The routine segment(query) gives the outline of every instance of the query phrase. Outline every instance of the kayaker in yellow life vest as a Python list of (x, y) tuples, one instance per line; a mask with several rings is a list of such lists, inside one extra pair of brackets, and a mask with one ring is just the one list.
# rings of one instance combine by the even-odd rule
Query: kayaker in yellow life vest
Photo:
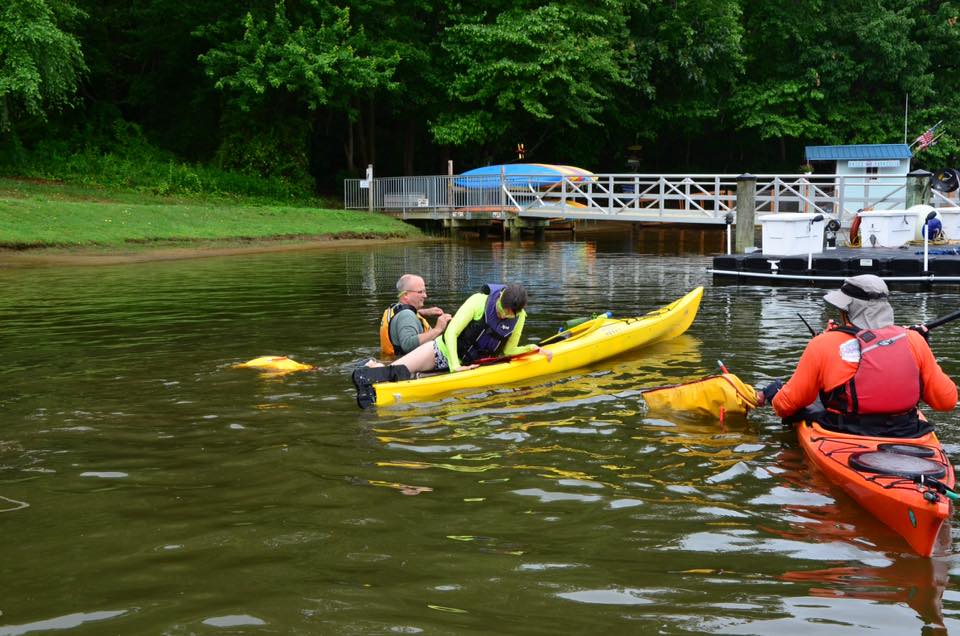
[[(404, 274), (397, 282), (398, 302), (387, 308), (382, 315), (379, 332), (381, 349), (384, 356), (401, 356), (414, 350), (422, 344), (433, 341), (441, 335), (452, 317), (438, 307), (424, 308), (427, 293), (424, 279), (418, 275)], [(437, 317), (436, 325), (431, 328), (425, 317)]]
[[(524, 309), (527, 301), (526, 291), (520, 283), (506, 285), (487, 284), (483, 286), (480, 293), (474, 294), (463, 303), (447, 326), (442, 338), (422, 344), (412, 352), (393, 362), (391, 366), (402, 365), (411, 373), (448, 370), (452, 372), (472, 368), (477, 360), (489, 357), (518, 355), (532, 351), (542, 351), (552, 359), (552, 353), (535, 345), (518, 346), (526, 316)], [(372, 367), (383, 366), (372, 362), (366, 366)]]

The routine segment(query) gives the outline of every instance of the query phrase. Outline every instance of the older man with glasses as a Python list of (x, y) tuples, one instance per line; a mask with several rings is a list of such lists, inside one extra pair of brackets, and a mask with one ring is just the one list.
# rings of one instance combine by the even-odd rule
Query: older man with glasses
[(425, 343), (387, 366), (373, 359), (353, 371), (352, 380), (357, 390), (357, 403), (363, 409), (375, 403), (374, 383), (406, 380), (416, 373), (434, 371), (466, 371), (486, 362), (492, 357), (512, 357), (535, 351), (542, 353), (548, 360), (552, 360), (552, 352), (535, 344), (520, 346), (519, 342), (526, 318), (527, 292), (520, 283), (502, 284), (487, 283), (480, 292), (472, 295), (460, 306), (442, 337)]
[[(452, 316), (438, 307), (424, 308), (427, 294), (424, 278), (416, 275), (406, 273), (397, 281), (398, 302), (387, 308), (383, 313), (380, 326), (380, 340), (382, 352), (386, 356), (401, 356), (414, 350), (421, 344), (432, 341), (441, 335)], [(431, 328), (426, 318), (436, 317), (436, 324)]]

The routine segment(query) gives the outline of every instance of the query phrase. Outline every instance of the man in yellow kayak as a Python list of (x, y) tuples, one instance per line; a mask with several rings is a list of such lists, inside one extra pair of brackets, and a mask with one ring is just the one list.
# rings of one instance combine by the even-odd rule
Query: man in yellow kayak
[(422, 344), (411, 352), (387, 366), (372, 361), (354, 371), (353, 380), (358, 392), (358, 403), (364, 408), (372, 403), (373, 394), (372, 385), (376, 383), (409, 379), (414, 373), (432, 371), (459, 371), (473, 368), (484, 359), (505, 356), (514, 356), (541, 350), (551, 360), (553, 353), (534, 344), (523, 346), (518, 345), (526, 318), (527, 292), (520, 283), (506, 285), (488, 284), (464, 302), (450, 321), (442, 337)]
[(909, 329), (894, 325), (894, 312), (888, 301), (889, 292), (886, 283), (879, 277), (867, 274), (844, 279), (842, 287), (823, 296), (826, 302), (840, 310), (841, 324), (833, 323), (809, 342), (791, 379), (785, 384), (776, 379), (757, 394), (760, 404), (769, 403), (780, 417), (792, 416), (814, 402), (819, 396), (826, 411), (820, 419), (825, 428), (846, 433), (885, 437), (914, 438), (932, 430), (932, 425), (920, 417), (917, 406), (921, 399), (936, 411), (950, 411), (956, 406), (958, 397), (957, 386), (940, 368), (926, 340), (926, 329), (921, 326)]
[[(404, 355), (412, 351), (424, 343), (433, 341), (443, 333), (451, 316), (438, 307), (423, 308), (427, 297), (426, 284), (422, 277), (411, 274), (405, 274), (397, 281), (398, 302), (387, 308), (382, 315), (379, 333), (382, 353), (385, 356)], [(431, 328), (426, 317), (437, 317), (436, 324)]]

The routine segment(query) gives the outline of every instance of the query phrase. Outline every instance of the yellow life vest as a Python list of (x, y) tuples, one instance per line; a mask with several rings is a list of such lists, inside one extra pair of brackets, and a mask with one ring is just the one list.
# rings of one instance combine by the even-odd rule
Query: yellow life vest
[(409, 309), (413, 311), (422, 324), (424, 331), (428, 331), (430, 326), (426, 319), (420, 315), (413, 306), (401, 303), (397, 303), (387, 308), (383, 313), (381, 320), (379, 332), (381, 349), (383, 356), (395, 356), (399, 347), (394, 345), (390, 338), (389, 331), (390, 323), (397, 313), (405, 309)]
[(721, 416), (721, 409), (724, 414), (743, 414), (758, 406), (754, 389), (744, 383), (734, 374), (725, 373), (682, 384), (643, 391), (643, 398), (649, 409), (661, 411), (665, 410), (698, 413), (708, 415)]

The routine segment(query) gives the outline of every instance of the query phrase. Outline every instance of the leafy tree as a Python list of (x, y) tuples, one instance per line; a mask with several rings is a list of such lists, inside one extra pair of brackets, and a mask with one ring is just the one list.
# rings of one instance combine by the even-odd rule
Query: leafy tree
[[(381, 86), (388, 86), (398, 60), (395, 56), (384, 58), (371, 54), (369, 42), (362, 29), (356, 31), (351, 23), (349, 10), (321, 0), (306, 0), (296, 3), (279, 0), (270, 16), (249, 11), (242, 19), (242, 33), (213, 47), (199, 58), (217, 88), (226, 92), (232, 105), (244, 112), (257, 112), (262, 119), (269, 116), (276, 104), (285, 109), (295, 108), (304, 113), (312, 125), (328, 108), (356, 116), (354, 103), (357, 96)], [(200, 32), (209, 35), (232, 28), (232, 24), (221, 24)]]
[(933, 171), (946, 167), (956, 168), (960, 166), (958, 155), (960, 151), (960, 73), (960, 61), (956, 54), (960, 47), (960, 6), (954, 1), (926, 5), (927, 11), (917, 11), (915, 25), (912, 31), (912, 40), (920, 44), (930, 61), (929, 67), (923, 72), (911, 73), (906, 83), (909, 99), (908, 143), (934, 123), (942, 120), (945, 124), (937, 130), (939, 138), (936, 144), (916, 155), (913, 166), (926, 168)]
[(631, 84), (637, 88), (637, 94), (627, 94), (628, 103), (621, 108), (638, 138), (657, 139), (665, 155), (676, 145), (684, 150), (684, 164), (690, 164), (691, 144), (696, 140), (701, 146), (708, 131), (723, 129), (724, 102), (745, 70), (744, 33), (741, 0), (679, 0), (669, 3), (641, 4), (630, 18), (631, 37), (636, 53), (631, 71)]
[(365, 143), (360, 145), (361, 163), (373, 163), (376, 158), (386, 163), (391, 157), (376, 151), (376, 138), (398, 142), (388, 146), (400, 151), (403, 174), (415, 174), (414, 163), (418, 138), (426, 140), (426, 129), (424, 122), (430, 115), (448, 108), (446, 94), (448, 80), (443, 76), (442, 51), (436, 35), (446, 26), (449, 12), (448, 0), (354, 0), (350, 3), (352, 23), (363, 27), (371, 54), (377, 58), (397, 60), (391, 82), (366, 93), (359, 101), (366, 102), (361, 106), (359, 102), (350, 126)]
[(797, 167), (805, 144), (894, 142), (903, 139), (903, 97), (910, 95), (909, 141), (938, 120), (944, 120), (941, 142), (916, 156), (915, 164), (933, 169), (956, 165), (959, 148), (954, 132), (960, 107), (960, 6), (957, 1), (751, 0), (599, 0), (589, 5), (573, 0), (341, 0), (208, 0), (192, 3), (173, 0), (7, 0), (0, 5), (0, 127), (15, 144), (57, 149), (58, 158), (85, 147), (88, 156), (111, 150), (140, 154), (144, 148), (127, 147), (115, 131), (135, 128), (142, 143), (247, 172), (283, 177), (285, 183), (305, 183), (311, 173), (332, 189), (359, 164), (376, 163), (378, 174), (430, 172), (455, 157), (459, 169), (480, 161), (513, 160), (515, 143), (525, 142), (528, 160), (578, 164), (609, 172), (622, 169), (626, 146), (640, 143), (657, 148), (644, 159), (643, 170), (774, 170)]
[(604, 109), (618, 90), (627, 86), (627, 65), (633, 53), (631, 48), (620, 45), (626, 34), (624, 8), (629, 0), (607, 0), (587, 6), (577, 2), (513, 3), (499, 12), (454, 15), (442, 36), (442, 45), (449, 58), (448, 108), (431, 119), (430, 130), (438, 143), (457, 145), (502, 143), (507, 134), (518, 129), (539, 133), (528, 146), (533, 150), (549, 135), (565, 129), (600, 126)]
[[(788, 3), (778, 3), (765, 0), (744, 0), (745, 52), (746, 56), (745, 73), (735, 85), (726, 108), (731, 126), (753, 142), (752, 148), (760, 148), (772, 141), (780, 146), (781, 161), (786, 161), (785, 139), (822, 139), (829, 129), (820, 106), (832, 97), (822, 83), (822, 74), (811, 50), (829, 36), (826, 23), (821, 19), (831, 3), (820, 0), (800, 0)], [(799, 165), (799, 158), (795, 157), (793, 163)]]
[(738, 129), (755, 133), (760, 140), (777, 140), (781, 150), (780, 161), (787, 161), (787, 143), (794, 139), (798, 148), (803, 143), (870, 143), (893, 142), (901, 139), (904, 95), (930, 95), (933, 86), (929, 55), (913, 33), (918, 23), (928, 20), (925, 0), (879, 0), (875, 2), (808, 0), (778, 4), (763, 0), (745, 0), (749, 64), (746, 75), (731, 100), (731, 114)]
[(45, 119), (49, 112), (58, 110), (71, 103), (78, 85), (86, 69), (79, 41), (68, 31), (84, 14), (67, 0), (6, 0), (0, 8), (0, 130), (10, 130), (13, 120), (23, 113)]
[[(86, 20), (78, 34), (82, 41), (89, 71), (81, 92), (85, 99), (82, 121), (72, 123), (86, 135), (102, 137), (118, 118), (139, 124), (152, 143), (191, 159), (209, 160), (218, 144), (221, 94), (214, 89), (197, 60), (197, 56), (211, 47), (210, 41), (192, 36), (197, 27), (221, 20), (232, 20), (238, 24), (241, 16), (253, 5), (246, 2), (242, 8), (230, 0), (205, 0), (201, 2), (184, 2), (180, 0), (73, 0), (96, 20)], [(91, 137), (87, 143), (101, 143)]]

